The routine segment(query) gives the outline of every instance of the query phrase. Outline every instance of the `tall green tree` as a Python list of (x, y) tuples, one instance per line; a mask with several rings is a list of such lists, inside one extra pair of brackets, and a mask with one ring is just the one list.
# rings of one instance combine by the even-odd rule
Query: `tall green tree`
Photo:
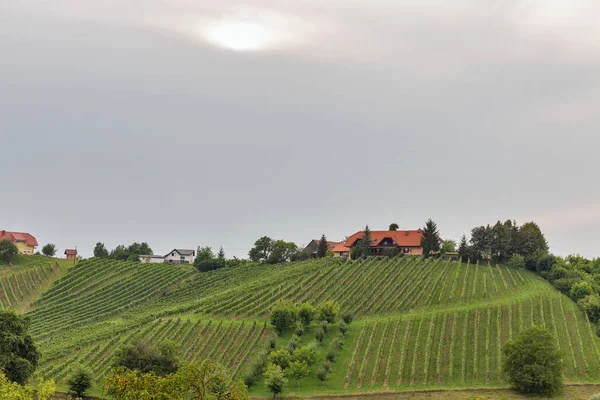
[(219, 251), (217, 255), (217, 260), (222, 263), (225, 264), (226, 260), (226, 258), (224, 250), (222, 246), (221, 246)]
[(55, 255), (57, 250), (55, 245), (51, 243), (48, 243), (42, 247), (42, 254), (49, 257), (54, 257)]
[(357, 257), (366, 258), (371, 254), (371, 248), (372, 240), (371, 231), (368, 225), (366, 225), (364, 230), (363, 235), (355, 245), (354, 253)]
[(284, 371), (278, 366), (272, 364), (268, 366), (267, 370), (264, 375), (265, 379), (265, 385), (268, 390), (274, 394), (273, 399), (284, 390), (284, 388), (288, 381), (285, 377)]
[(328, 251), (329, 251), (329, 247), (328, 242), (325, 235), (323, 234), (319, 242), (317, 250), (317, 256), (318, 258), (322, 258), (326, 256)]
[(18, 253), (18, 249), (15, 244), (7, 240), (2, 240), (0, 243), (0, 262), (8, 263), (12, 262)]
[(273, 246), (274, 240), (267, 236), (263, 236), (256, 241), (253, 248), (249, 252), (249, 257), (252, 261), (266, 263), (269, 259), (273, 250)]
[(458, 249), (459, 257), (461, 257), (462, 261), (464, 262), (468, 261), (469, 249), (468, 243), (465, 235), (463, 234), (460, 241)]
[(0, 371), (3, 371), (7, 378), (12, 381), (23, 385), (27, 382), (37, 367), (40, 355), (29, 332), (29, 327), (30, 323), (29, 319), (13, 312), (6, 312), (0, 311)]
[(544, 328), (537, 325), (520, 333), (516, 339), (508, 342), (503, 347), (502, 352), (503, 356), (502, 369), (511, 384), (520, 392), (531, 394), (553, 395), (559, 391), (562, 386), (562, 364), (560, 352), (556, 345), (556, 339)]
[(549, 248), (546, 239), (538, 225), (534, 222), (528, 222), (520, 226), (518, 233), (518, 244), (519, 248), (514, 251), (526, 257), (537, 252), (541, 252), (546, 253)]
[(392, 231), (396, 231), (400, 228), (399, 227), (397, 223), (393, 223), (389, 225), (389, 230)]
[(67, 382), (69, 388), (69, 392), (79, 398), (83, 397), (87, 391), (91, 388), (92, 384), (92, 377), (91, 372), (79, 366), (71, 375)]
[(441, 241), (439, 232), (436, 224), (431, 218), (426, 221), (423, 231), (421, 242), (421, 246), (423, 249), (423, 254), (425, 258), (430, 257), (432, 253), (438, 252), (440, 249), (440, 243)]
[(123, 367), (143, 373), (151, 373), (162, 376), (165, 376), (176, 372), (180, 364), (180, 359), (177, 353), (177, 348), (173, 342), (161, 342), (157, 343), (144, 340), (139, 340), (133, 343), (122, 345), (117, 351), (113, 360), (113, 368)]
[(503, 263), (510, 259), (510, 258), (514, 252), (512, 248), (511, 227), (512, 224), (510, 220), (503, 224), (499, 221), (491, 228), (490, 237), (490, 252), (492, 261), (496, 263)]
[(98, 242), (95, 247), (93, 253), (95, 258), (107, 258), (109, 257), (109, 253), (104, 244), (105, 243)]
[(282, 240), (273, 241), (271, 254), (267, 260), (267, 263), (272, 264), (276, 264), (291, 261), (298, 252), (298, 248), (296, 244), (292, 242), (286, 242)]

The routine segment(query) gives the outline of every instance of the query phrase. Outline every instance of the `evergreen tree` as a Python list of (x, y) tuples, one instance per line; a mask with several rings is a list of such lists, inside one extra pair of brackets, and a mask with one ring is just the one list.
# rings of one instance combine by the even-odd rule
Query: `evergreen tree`
[(320, 258), (325, 257), (329, 249), (328, 243), (325, 235), (323, 234), (319, 242), (317, 250), (317, 257)]
[(109, 257), (109, 253), (104, 244), (100, 242), (98, 242), (95, 247), (94, 250), (94, 257), (99, 258), (107, 258)]
[(423, 248), (423, 254), (427, 259), (431, 254), (440, 250), (440, 243), (441, 241), (438, 229), (436, 224), (430, 217), (426, 222), (423, 232), (421, 243), (421, 247)]
[(458, 249), (458, 253), (464, 263), (468, 260), (468, 256), (469, 248), (466, 237), (463, 233)]
[(357, 254), (358, 252), (359, 257), (366, 258), (370, 255), (371, 249), (371, 245), (372, 241), (371, 232), (368, 225), (367, 225), (363, 233), (363, 236), (357, 244), (356, 246), (358, 247)]
[(223, 247), (220, 247), (220, 249), (217, 256), (217, 260), (222, 263), (225, 264), (226, 258), (225, 253)]

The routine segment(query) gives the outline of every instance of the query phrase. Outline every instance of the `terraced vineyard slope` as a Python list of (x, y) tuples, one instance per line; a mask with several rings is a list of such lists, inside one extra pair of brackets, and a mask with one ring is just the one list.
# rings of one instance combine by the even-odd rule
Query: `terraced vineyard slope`
[[(437, 260), (406, 257), (391, 259), (372, 258), (362, 261), (327, 259), (280, 265), (249, 265), (199, 274), (191, 266), (135, 263), (93, 259), (81, 262), (31, 306), (32, 330), (43, 354), (41, 374), (63, 382), (73, 367), (84, 365), (92, 369), (99, 384), (109, 369), (111, 357), (120, 344), (142, 337), (152, 340), (174, 339), (186, 360), (209, 358), (221, 361), (238, 376), (243, 376), (258, 352), (267, 346), (270, 328), (266, 322), (269, 308), (280, 300), (317, 303), (332, 299), (356, 315), (328, 380), (321, 384), (316, 378), (316, 366), (299, 386), (289, 385), (287, 394), (370, 392), (429, 388), (506, 386), (500, 371), (500, 350), (503, 343), (533, 324), (544, 325), (554, 334), (563, 354), (566, 380), (573, 382), (597, 382), (600, 375), (600, 343), (585, 316), (572, 301), (560, 294), (549, 284), (529, 272), (500, 266), (469, 265)], [(267, 395), (259, 381), (252, 389), (254, 395)], [(290, 334), (281, 336), (276, 346), (284, 347)], [(303, 341), (312, 340), (309, 331)]]

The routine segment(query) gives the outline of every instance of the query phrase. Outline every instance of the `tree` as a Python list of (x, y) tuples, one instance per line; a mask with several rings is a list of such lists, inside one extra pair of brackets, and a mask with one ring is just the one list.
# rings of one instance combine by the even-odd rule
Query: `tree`
[[(354, 259), (358, 257), (367, 258), (371, 253), (371, 247), (372, 241), (371, 232), (368, 225), (367, 225), (360, 240), (356, 244), (353, 248), (354, 252), (351, 251), (351, 257)], [(354, 253), (354, 258), (353, 256)]]
[(0, 243), (0, 262), (9, 263), (13, 261), (15, 257), (19, 252), (17, 246), (13, 243), (7, 240), (2, 240)]
[(292, 242), (286, 242), (282, 240), (278, 240), (272, 243), (272, 250), (270, 255), (267, 260), (267, 263), (272, 264), (276, 264), (291, 261), (298, 252), (298, 248), (296, 244)]
[(203, 361), (198, 364), (187, 363), (182, 366), (175, 375), (179, 379), (183, 391), (191, 397), (184, 396), (183, 393), (175, 398), (188, 398), (200, 400), (206, 400), (210, 399), (221, 400), (248, 400), (248, 394), (247, 389), (241, 382), (232, 380), (230, 375), (222, 365), (207, 361)]
[(322, 258), (326, 256), (328, 251), (329, 251), (329, 247), (328, 242), (325, 235), (323, 234), (319, 242), (317, 250), (317, 256), (318, 258)]
[(268, 366), (267, 370), (264, 375), (265, 377), (265, 385), (268, 390), (274, 394), (273, 399), (282, 392), (284, 388), (288, 381), (285, 377), (283, 370), (278, 366), (272, 364)]
[(463, 262), (468, 260), (469, 250), (469, 249), (466, 237), (463, 233), (458, 249), (459, 257), (461, 258)]
[(310, 303), (306, 302), (305, 302), (298, 307), (298, 316), (300, 320), (304, 326), (309, 326), (314, 318), (316, 314), (316, 309)]
[(392, 223), (391, 225), (390, 223), (389, 230), (392, 231), (396, 231), (400, 228), (399, 227), (397, 223)]
[(511, 258), (508, 260), (507, 264), (509, 267), (523, 269), (525, 268), (525, 260), (523, 256), (519, 254), (513, 254)]
[(588, 295), (578, 301), (578, 304), (582, 309), (588, 316), (591, 322), (595, 323), (600, 320), (600, 297), (596, 293)]
[(199, 272), (206, 272), (214, 270), (225, 267), (225, 264), (216, 259), (212, 259), (214, 260), (205, 260), (198, 262), (194, 261), (194, 264), (196, 268)]
[(340, 312), (340, 308), (338, 304), (333, 301), (327, 301), (318, 305), (317, 309), (318, 319), (321, 321), (327, 321), (327, 323), (334, 323), (338, 317)]
[(292, 360), (298, 362), (304, 362), (309, 366), (315, 363), (317, 356), (316, 344), (309, 344), (302, 347), (295, 349), (292, 355)]
[(217, 256), (217, 260), (223, 264), (224, 266), (226, 262), (226, 258), (225, 253), (223, 247), (220, 247), (220, 249)]
[(569, 295), (576, 302), (590, 295), (594, 294), (594, 290), (592, 286), (587, 281), (583, 281), (574, 284), (571, 288)]
[(152, 373), (157, 375), (164, 376), (176, 372), (180, 364), (180, 361), (177, 353), (175, 344), (171, 342), (164, 342), (156, 343), (143, 340), (139, 340), (131, 344), (126, 344), (120, 347), (117, 351), (113, 361), (113, 367), (123, 367), (143, 373)]
[(546, 239), (538, 225), (534, 222), (527, 222), (520, 227), (518, 231), (518, 243), (519, 249), (515, 249), (520, 254), (526, 257), (536, 252), (540, 252), (547, 253), (549, 248)]
[(297, 380), (298, 386), (300, 386), (300, 380), (304, 377), (308, 376), (310, 371), (309, 367), (307, 363), (302, 361), (293, 361), (285, 372), (285, 374), (289, 377)]
[(257, 262), (263, 263), (270, 259), (271, 254), (273, 250), (273, 239), (267, 236), (263, 236), (256, 241), (253, 248), (249, 252), (249, 257), (252, 261)]
[(271, 309), (269, 318), (271, 323), (279, 333), (281, 333), (292, 328), (296, 322), (298, 317), (296, 306), (292, 303), (287, 301), (280, 301)]
[(214, 260), (215, 258), (214, 254), (211, 247), (205, 246), (207, 247), (198, 247), (196, 256), (195, 261), (200, 262), (207, 260)]
[(78, 367), (72, 374), (68, 380), (67, 383), (69, 387), (69, 392), (74, 395), (78, 397), (83, 397), (92, 384), (92, 380), (91, 373), (82, 367)]
[(109, 257), (109, 253), (104, 244), (100, 242), (98, 242), (95, 247), (93, 253), (95, 258), (107, 258)]
[(536, 326), (521, 332), (515, 340), (509, 341), (502, 348), (503, 358), (502, 368), (510, 383), (521, 392), (548, 395), (555, 394), (562, 386), (562, 365), (560, 352), (556, 346), (556, 341), (547, 330), (539, 326)]
[(18, 383), (22, 385), (26, 383), (37, 367), (40, 355), (29, 332), (30, 318), (21, 316), (13, 312), (4, 312), (0, 311), (0, 369), (10, 381)]
[(56, 253), (56, 247), (54, 244), (51, 243), (45, 244), (42, 249), (42, 254), (49, 257), (54, 257)]
[(423, 254), (425, 258), (430, 257), (434, 253), (440, 251), (440, 243), (441, 241), (438, 229), (436, 223), (432, 219), (428, 219), (423, 230), (421, 242), (421, 246), (423, 249)]
[(292, 361), (291, 358), (290, 352), (285, 349), (281, 349), (273, 351), (269, 354), (268, 361), (272, 364), (279, 366), (283, 370), (287, 369)]
[(453, 240), (445, 240), (442, 245), (440, 249), (440, 254), (445, 254), (449, 252), (455, 252), (456, 250), (456, 242)]

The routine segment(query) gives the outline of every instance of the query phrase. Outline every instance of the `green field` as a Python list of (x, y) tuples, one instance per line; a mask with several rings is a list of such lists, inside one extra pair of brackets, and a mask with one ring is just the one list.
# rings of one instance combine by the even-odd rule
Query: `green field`
[[(222, 362), (238, 377), (242, 377), (257, 354), (266, 348), (271, 329), (266, 322), (268, 309), (280, 299), (316, 303), (331, 299), (356, 315), (328, 380), (322, 384), (315, 378), (319, 362), (299, 386), (291, 381), (284, 395), (307, 395), (507, 386), (500, 372), (500, 350), (503, 343), (533, 324), (544, 325), (554, 334), (563, 355), (566, 381), (573, 383), (600, 383), (600, 343), (585, 316), (571, 300), (558, 292), (547, 282), (526, 271), (499, 266), (469, 265), (437, 260), (406, 257), (390, 260), (374, 258), (363, 261), (328, 259), (280, 265), (248, 265), (199, 274), (191, 266), (135, 263), (92, 259), (80, 262), (31, 305), (28, 314), (32, 320), (32, 331), (43, 355), (40, 371), (42, 375), (64, 383), (71, 369), (81, 364), (92, 370), (98, 385), (109, 370), (111, 358), (120, 344), (142, 337), (155, 341), (169, 339), (179, 344), (182, 356), (189, 361), (208, 358)], [(260, 380), (251, 390), (253, 396), (268, 396)], [(322, 345), (324, 355), (336, 329), (332, 327)], [(313, 339), (314, 327), (301, 338), (305, 344)], [(284, 347), (292, 334), (278, 338), (277, 347)]]

